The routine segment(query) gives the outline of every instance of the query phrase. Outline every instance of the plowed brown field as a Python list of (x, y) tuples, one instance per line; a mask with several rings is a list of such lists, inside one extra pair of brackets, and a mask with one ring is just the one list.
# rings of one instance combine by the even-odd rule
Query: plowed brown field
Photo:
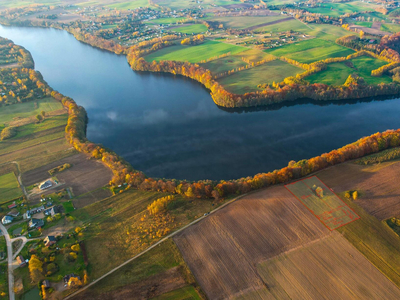
[(209, 299), (223, 299), (231, 297), (240, 299), (246, 293), (246, 299), (266, 299), (268, 285), (266, 285), (258, 274), (256, 268), (257, 263), (286, 251), (322, 237), (330, 233), (328, 229), (314, 216), (294, 197), (282, 186), (268, 189), (248, 196), (232, 204), (197, 224), (189, 228), (174, 238), (176, 242), (190, 268)]
[(302, 300), (311, 299), (400, 299), (400, 290), (382, 274), (361, 254), (344, 238), (336, 231), (330, 236), (295, 250), (284, 253), (270, 260), (261, 263), (258, 267), (260, 275), (270, 287), (270, 293), (275, 297), (272, 299), (297, 299)]
[(368, 212), (380, 220), (386, 219), (395, 216), (400, 215), (400, 162), (390, 162), (379, 165), (362, 166), (349, 163), (345, 163), (328, 169), (318, 173), (318, 177), (337, 193), (343, 192), (349, 190), (359, 190), (362, 196), (355, 202), (360, 205)]

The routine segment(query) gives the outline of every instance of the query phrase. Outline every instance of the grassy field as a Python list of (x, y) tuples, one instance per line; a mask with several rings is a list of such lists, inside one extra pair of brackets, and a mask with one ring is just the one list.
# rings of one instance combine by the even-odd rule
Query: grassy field
[(317, 13), (333, 17), (337, 17), (347, 13), (360, 12), (369, 10), (373, 10), (376, 5), (363, 2), (359, 1), (354, 1), (356, 2), (338, 3), (323, 3), (318, 5), (318, 7), (314, 8), (307, 8), (305, 9), (313, 13)]
[(278, 48), (265, 50), (268, 53), (279, 57), (284, 56), (293, 59), (302, 63), (309, 63), (317, 61), (324, 59), (336, 57), (342, 57), (354, 53), (354, 51), (329, 41), (323, 40), (318, 38), (287, 45)]
[(155, 217), (148, 215), (147, 206), (155, 200), (167, 195), (165, 193), (151, 192), (146, 192), (135, 190), (129, 190), (125, 192), (106, 199), (77, 210), (71, 213), (79, 224), (91, 224), (85, 234), (85, 241), (91, 266), (90, 273), (91, 278), (97, 278), (109, 270), (148, 247), (159, 239), (156, 235), (156, 230), (169, 228), (171, 231), (188, 223), (201, 216), (210, 209), (210, 201), (202, 200), (187, 200), (177, 196), (173, 206), (167, 215), (160, 217)]
[[(217, 21), (222, 23), (224, 26), (224, 28), (241, 29), (246, 29), (246, 28), (262, 24), (279, 20), (285, 18), (285, 16), (277, 15), (279, 16), (250, 16), (228, 17), (217, 17), (212, 19), (213, 21)], [(280, 25), (285, 24), (285, 22), (277, 24)]]
[(181, 26), (183, 27), (174, 28), (170, 29), (171, 31), (184, 33), (189, 34), (195, 33), (194, 34), (205, 32), (208, 30), (206, 26), (202, 24), (193, 24), (195, 25)]
[[(322, 182), (315, 176), (290, 184), (284, 186), (300, 201), (326, 226), (331, 230), (333, 230), (359, 219), (359, 216), (354, 213), (349, 207), (344, 205), (343, 201), (339, 198)], [(323, 194), (319, 196), (317, 195), (316, 191), (313, 191), (313, 188), (320, 188)]]
[(186, 46), (178, 45), (165, 48), (145, 56), (145, 60), (149, 62), (155, 61), (166, 60), (187, 61), (193, 63), (200, 62), (201, 60), (205, 60), (212, 57), (221, 55), (230, 52), (233, 54), (239, 53), (248, 49), (248, 48), (237, 46), (219, 42), (213, 41), (207, 41), (202, 44), (194, 46)]
[(254, 68), (238, 72), (231, 75), (220, 78), (218, 80), (227, 90), (233, 93), (242, 94), (248, 92), (254, 91), (260, 89), (256, 85), (277, 82), (281, 82), (284, 78), (298, 74), (304, 72), (303, 70), (280, 60), (275, 60)]
[(18, 132), (15, 138), (19, 138), (36, 133), (58, 127), (65, 126), (67, 122), (68, 118), (68, 114), (64, 114), (62, 115), (45, 118), (44, 120), (37, 124), (33, 123), (25, 125), (18, 127)]
[(106, 5), (106, 7), (114, 8), (120, 10), (126, 10), (131, 9), (131, 10), (135, 9), (139, 7), (149, 7), (150, 5), (148, 0), (134, 0), (130, 1), (121, 1), (115, 2), (111, 4)]
[(400, 31), (400, 25), (398, 24), (391, 24), (385, 23), (387, 24), (382, 24), (381, 26), (381, 30), (384, 31), (393, 32), (391, 33), (396, 33)]
[(160, 19), (155, 19), (147, 21), (145, 21), (145, 23), (156, 24), (177, 24), (185, 20), (185, 18), (158, 18)]
[(269, 25), (256, 29), (255, 32), (272, 32), (270, 33), (286, 32), (291, 30), (299, 32), (304, 32), (309, 30), (310, 29), (306, 25), (299, 21), (295, 19), (291, 20), (290, 20), (280, 23)]
[[(117, 294), (121, 295), (125, 292), (138, 295), (138, 299), (144, 291), (143, 286), (150, 288), (155, 282), (157, 286), (153, 292), (153, 296), (147, 296), (146, 298), (179, 300), (188, 299), (202, 299), (194, 286), (196, 286), (194, 278), (182, 257), (174, 242), (170, 238), (158, 246), (143, 255), (134, 261), (126, 265), (106, 278), (102, 280), (86, 291), (73, 298), (74, 300), (95, 298), (99, 295), (105, 296), (118, 293)], [(163, 280), (169, 280), (168, 288), (163, 287)]]
[(35, 101), (25, 102), (7, 106), (0, 107), (0, 123), (6, 123), (15, 119), (16, 118), (24, 118), (32, 116), (35, 116), (39, 114), (43, 111), (48, 112), (56, 110), (63, 108), (62, 107), (61, 103), (53, 98), (45, 98)]
[(354, 68), (349, 67), (344, 63), (338, 63), (328, 64), (326, 70), (314, 74), (305, 78), (305, 79), (311, 83), (322, 83), (330, 85), (343, 85), (350, 74), (356, 73), (363, 77), (368, 84), (390, 83), (392, 81), (391, 77), (385, 75), (381, 77), (377, 77), (371, 76), (371, 71), (380, 67), (386, 64), (386, 62), (373, 58), (365, 56), (350, 60), (353, 64)]
[(50, 5), (62, 4), (62, 1), (58, 0), (2, 0), (0, 3), (0, 8), (12, 8), (26, 6), (37, 4)]
[(373, 23), (371, 22), (359, 21), (354, 22), (355, 25), (363, 26), (364, 27), (371, 28)]
[(236, 68), (242, 67), (247, 65), (247, 62), (242, 60), (243, 57), (246, 61), (255, 62), (262, 61), (260, 60), (271, 58), (272, 56), (260, 50), (254, 49), (248, 50), (235, 55), (231, 55), (226, 57), (214, 60), (203, 64), (204, 67), (210, 70), (213, 74), (217, 74), (222, 72), (229, 71)]
[(9, 173), (4, 175), (0, 176), (0, 204), (11, 200), (22, 196), (23, 195), (22, 191), (19, 186), (17, 179), (14, 174), (15, 173)]

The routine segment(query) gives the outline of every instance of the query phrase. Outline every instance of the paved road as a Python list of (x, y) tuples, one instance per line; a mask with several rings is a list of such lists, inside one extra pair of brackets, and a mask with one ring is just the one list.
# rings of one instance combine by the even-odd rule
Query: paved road
[[(145, 250), (128, 260), (111, 270), (105, 274), (84, 287), (70, 295), (63, 299), (65, 300), (70, 299), (87, 289), (106, 277), (110, 275), (124, 266), (146, 253), (160, 244), (191, 226), (199, 222), (210, 215), (209, 214), (199, 218), (167, 236), (162, 239)], [(257, 190), (237, 197), (227, 202), (211, 212), (209, 213), (212, 214), (216, 212), (235, 201), (240, 199), (250, 194), (256, 192), (260, 192)]]
[(12, 266), (13, 262), (12, 243), (10, 237), (6, 229), (0, 221), (0, 228), (6, 240), (7, 248), (8, 269), (8, 275), (9, 295), (9, 299), (11, 300), (15, 300), (14, 287), (13, 264)]

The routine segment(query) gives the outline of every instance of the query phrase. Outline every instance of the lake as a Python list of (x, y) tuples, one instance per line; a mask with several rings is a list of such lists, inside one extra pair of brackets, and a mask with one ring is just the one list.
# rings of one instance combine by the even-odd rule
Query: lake
[(380, 131), (399, 128), (400, 103), (399, 99), (348, 104), (331, 104), (323, 106), (311, 104), (300, 104), (273, 110), (245, 112), (239, 113), (220, 109), (213, 102), (208, 91), (199, 84), (186, 78), (163, 74), (154, 74), (135, 72), (130, 69), (125, 56), (120, 56), (91, 47), (78, 41), (69, 33), (55, 29), (0, 27), (0, 36), (8, 38), (30, 51), (35, 61), (35, 69), (40, 71), (51, 87), (74, 100), (86, 108), (89, 119), (87, 135), (90, 140), (110, 148), (130, 162), (135, 169), (143, 171), (150, 177), (196, 180), (203, 179), (234, 179), (285, 167), (289, 161), (310, 158), (352, 142), (362, 137)]

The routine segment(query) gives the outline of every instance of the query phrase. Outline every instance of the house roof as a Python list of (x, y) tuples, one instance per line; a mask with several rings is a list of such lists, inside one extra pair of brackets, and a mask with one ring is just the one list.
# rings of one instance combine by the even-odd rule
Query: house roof
[(53, 236), (48, 236), (44, 239), (46, 240), (51, 241), (56, 241), (56, 238)]
[(2, 220), (4, 221), (5, 220), (10, 221), (14, 220), (12, 219), (14, 218), (8, 215), (4, 216)]

